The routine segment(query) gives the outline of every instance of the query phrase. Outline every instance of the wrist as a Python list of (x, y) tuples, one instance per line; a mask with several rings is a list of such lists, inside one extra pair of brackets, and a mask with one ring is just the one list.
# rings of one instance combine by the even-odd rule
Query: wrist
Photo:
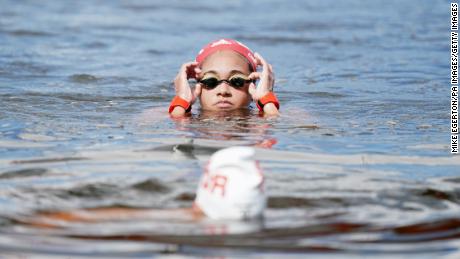
[(267, 103), (265, 106), (264, 104), (263, 111), (265, 115), (279, 115), (279, 111), (277, 107), (276, 107), (274, 103)]
[[(273, 104), (273, 108), (272, 106), (270, 109), (270, 110), (276, 108), (276, 110), (279, 110), (280, 104), (279, 106), (279, 102), (276, 96), (273, 92), (269, 92), (266, 94), (258, 100), (256, 100), (256, 104), (259, 110), (261, 111), (265, 111), (265, 107), (267, 104)], [(268, 110), (268, 107), (267, 108)]]
[(184, 108), (180, 107), (181, 106), (177, 106), (173, 108), (172, 112), (169, 113), (170, 117), (173, 118), (180, 118), (186, 115), (187, 114)]
[(182, 107), (186, 113), (191, 111), (191, 102), (188, 101), (179, 96), (175, 96), (172, 100), (170, 104), (169, 111), (169, 113), (171, 113), (175, 110), (177, 110), (176, 107)]

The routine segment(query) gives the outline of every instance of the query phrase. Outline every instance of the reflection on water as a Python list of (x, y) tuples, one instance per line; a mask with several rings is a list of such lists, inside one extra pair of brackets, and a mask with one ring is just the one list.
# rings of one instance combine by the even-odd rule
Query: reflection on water
[[(459, 233), (458, 208), (460, 189), (456, 178), (433, 178), (426, 181), (408, 179), (397, 172), (378, 169), (381, 164), (429, 166), (433, 164), (446, 168), (459, 166), (460, 162), (454, 158), (436, 159), (380, 155), (330, 155), (314, 153), (302, 153), (258, 148), (257, 154), (267, 175), (268, 207), (262, 222), (223, 222), (207, 220), (192, 221), (184, 214), (170, 209), (191, 207), (201, 167), (213, 152), (221, 148), (220, 142), (207, 139), (195, 139), (189, 143), (163, 144), (149, 149), (97, 150), (85, 150), (76, 157), (89, 157), (91, 161), (75, 159), (49, 159), (45, 161), (27, 161), (28, 170), (3, 173), (2, 185), (15, 187), (2, 190), (2, 197), (6, 197), (10, 202), (22, 204), (22, 211), (3, 215), (3, 234), (6, 238), (0, 245), (6, 249), (25, 252), (44, 253), (48, 250), (33, 245), (44, 239), (53, 253), (62, 253), (61, 243), (80, 244), (76, 240), (98, 240), (98, 242), (85, 244), (86, 249), (72, 252), (83, 256), (97, 247), (102, 255), (109, 256), (111, 252), (111, 242), (120, 241), (133, 242), (136, 249), (123, 251), (127, 256), (145, 252), (160, 253), (167, 251), (183, 254), (194, 247), (200, 247), (200, 253), (219, 255), (224, 252), (220, 249), (236, 248), (250, 251), (281, 252), (336, 252), (343, 251), (360, 253), (377, 252), (426, 253), (435, 254), (450, 251), (456, 247)], [(34, 227), (27, 223), (38, 218), (29, 214), (29, 210), (54, 211), (67, 211), (77, 208), (94, 208), (107, 206), (153, 209), (154, 213), (135, 218), (116, 219), (99, 222), (70, 222), (55, 220), (49, 221), (60, 226), (56, 229)], [(30, 243), (17, 242), (26, 234)], [(130, 166), (136, 170), (127, 178)], [(147, 246), (152, 242), (158, 245), (154, 248)], [(47, 172), (39, 167), (50, 168)]]
[[(431, 1), (409, 2), (316, 1), (300, 2), (255, 1), (248, 3), (241, 1), (217, 2), (210, 1), (126, 2), (115, 1), (108, 3), (44, 1), (40, 3), (7, 1), (0, 8), (0, 172), (0, 249), (2, 255), (138, 257), (155, 255), (253, 257), (303, 257), (302, 253), (325, 258), (379, 256), (385, 258), (455, 258), (459, 257), (460, 163), (457, 157), (450, 156), (446, 137), (449, 125), (446, 109), (449, 99), (442, 87), (447, 84), (448, 61), (444, 58), (449, 48), (445, 36), (447, 32), (448, 3)], [(201, 45), (220, 37), (238, 38), (273, 64), (277, 79), (275, 89), (280, 100), (282, 117), (265, 119), (254, 109), (221, 114), (200, 111), (196, 103), (191, 117), (178, 120), (170, 119), (166, 111), (174, 92), (171, 82), (181, 63), (192, 59)], [(268, 206), (264, 220), (252, 222), (222, 222), (190, 219), (179, 211), (191, 207), (202, 168), (211, 154), (220, 149), (235, 145), (255, 146), (257, 158), (267, 176)], [(47, 213), (112, 207), (151, 210), (155, 213), (129, 220), (117, 219), (99, 222), (49, 221), (55, 228), (29, 224)]]

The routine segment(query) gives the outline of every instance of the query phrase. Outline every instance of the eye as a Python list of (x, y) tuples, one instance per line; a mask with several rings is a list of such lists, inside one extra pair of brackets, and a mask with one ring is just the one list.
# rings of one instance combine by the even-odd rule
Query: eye
[(232, 85), (236, 87), (243, 87), (246, 82), (246, 79), (242, 77), (238, 76), (234, 76), (236, 77), (233, 77), (229, 80)]
[(201, 82), (205, 87), (209, 88), (213, 88), (217, 86), (219, 84), (219, 80), (217, 78), (213, 77), (210, 77), (200, 80), (200, 84)]

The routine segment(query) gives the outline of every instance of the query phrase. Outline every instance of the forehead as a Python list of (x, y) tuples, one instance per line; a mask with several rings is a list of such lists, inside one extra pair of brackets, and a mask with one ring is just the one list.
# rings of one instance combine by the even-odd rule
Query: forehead
[(250, 73), (249, 68), (249, 64), (247, 60), (242, 56), (236, 52), (229, 50), (221, 50), (223, 51), (218, 51), (212, 54), (205, 59), (202, 64), (201, 68), (204, 73), (211, 70), (223, 75), (227, 74), (231, 71), (236, 70), (246, 74)]

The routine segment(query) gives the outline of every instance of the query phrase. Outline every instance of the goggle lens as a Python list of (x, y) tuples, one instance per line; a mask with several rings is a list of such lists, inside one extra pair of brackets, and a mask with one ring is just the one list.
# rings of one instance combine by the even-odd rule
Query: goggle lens
[(205, 87), (209, 89), (214, 89), (220, 82), (217, 78), (213, 77), (209, 77), (199, 81)]
[(241, 76), (234, 76), (227, 80), (219, 80), (218, 78), (214, 77), (208, 77), (199, 81), (205, 88), (209, 89), (213, 89), (223, 82), (226, 82), (233, 87), (238, 89), (244, 87), (245, 84), (252, 81)]
[(233, 77), (229, 79), (230, 85), (231, 85), (236, 88), (240, 88), (244, 86), (246, 82), (246, 81), (250, 81), (242, 77), (236, 76), (234, 77)]

